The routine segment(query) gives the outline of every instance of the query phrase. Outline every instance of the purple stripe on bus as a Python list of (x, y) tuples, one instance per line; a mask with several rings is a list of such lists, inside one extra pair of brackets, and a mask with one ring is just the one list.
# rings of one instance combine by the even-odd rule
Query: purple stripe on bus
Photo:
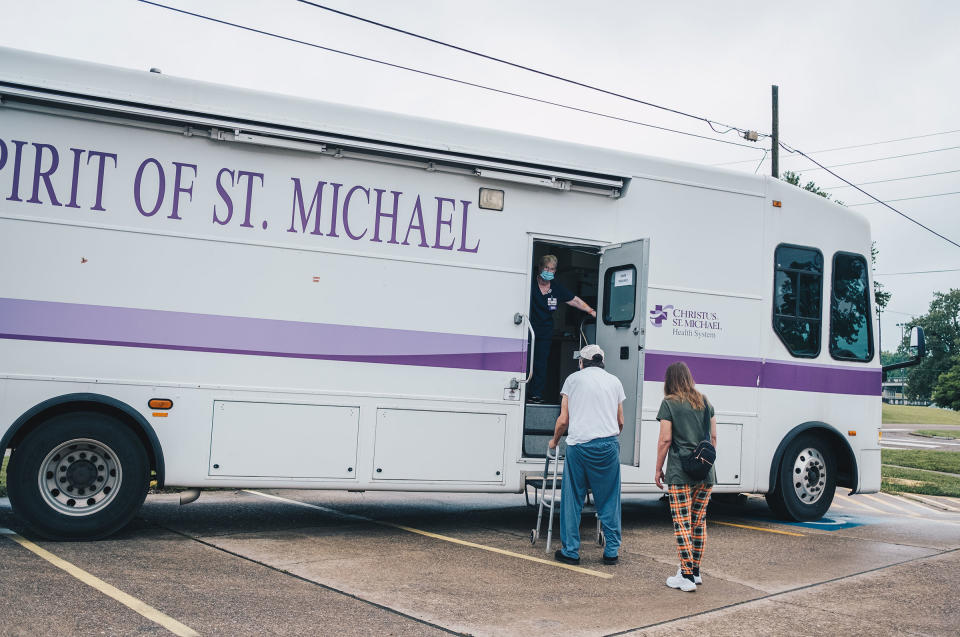
[(645, 356), (644, 373), (644, 381), (663, 381), (667, 367), (674, 362), (684, 361), (690, 369), (695, 381), (699, 384), (744, 387), (757, 387), (762, 363), (758, 360), (733, 359), (710, 357), (680, 353), (652, 352), (648, 351)]
[[(526, 372), (527, 340), (394, 329), (198, 314), (167, 311), (0, 298), (0, 338), (280, 357), (514, 372)], [(765, 361), (753, 358), (647, 350), (645, 361), (645, 381), (662, 381), (669, 363), (686, 361), (698, 383), (709, 385), (764, 388), (860, 395), (880, 395), (882, 372), (876, 368), (868, 369), (787, 361)]]
[(440, 354), (386, 355), (350, 355), (298, 353), (212, 348), (165, 344), (128, 342), (43, 336), (12, 335), (0, 333), (0, 339), (7, 339), (84, 344), (200, 352), (325, 360), (436, 367), (515, 372), (518, 352)]
[(881, 394), (882, 371), (876, 368), (867, 369), (796, 362), (778, 361), (765, 361), (743, 358), (720, 359), (713, 355), (708, 355), (647, 351), (645, 358), (644, 379), (648, 381), (664, 381), (666, 368), (673, 362), (682, 361), (686, 363), (697, 383), (708, 385), (767, 388), (811, 392), (877, 396)]
[(518, 372), (526, 371), (526, 339), (519, 339), (265, 319), (186, 313), (179, 312), (0, 298), (0, 332), (11, 338), (80, 342), (160, 348), (338, 360), (368, 361)]
[(776, 389), (790, 389), (799, 391), (876, 396), (882, 395), (882, 371), (878, 369), (854, 369), (842, 367), (830, 367), (795, 365), (774, 361), (768, 361), (764, 363), (761, 381), (761, 387)]

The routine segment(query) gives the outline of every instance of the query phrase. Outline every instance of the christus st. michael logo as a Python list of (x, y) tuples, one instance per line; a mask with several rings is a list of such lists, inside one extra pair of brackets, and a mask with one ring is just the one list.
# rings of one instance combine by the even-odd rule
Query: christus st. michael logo
[(662, 327), (663, 323), (667, 320), (669, 311), (673, 309), (674, 305), (656, 305), (654, 309), (650, 311), (650, 322), (656, 327)]

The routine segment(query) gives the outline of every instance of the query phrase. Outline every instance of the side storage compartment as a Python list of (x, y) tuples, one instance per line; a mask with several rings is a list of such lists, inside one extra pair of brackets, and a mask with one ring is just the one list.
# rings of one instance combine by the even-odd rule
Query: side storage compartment
[(211, 450), (208, 474), (214, 476), (350, 479), (355, 477), (358, 440), (359, 406), (312, 405), (222, 401), (215, 401), (212, 427)]
[(741, 464), (742, 436), (743, 425), (738, 423), (729, 423), (717, 422), (717, 458), (715, 463), (717, 482), (722, 485), (733, 485), (740, 484), (742, 480)]
[(506, 414), (396, 409), (384, 409), (377, 410), (373, 479), (381, 480), (442, 481), (499, 483), (503, 481)]

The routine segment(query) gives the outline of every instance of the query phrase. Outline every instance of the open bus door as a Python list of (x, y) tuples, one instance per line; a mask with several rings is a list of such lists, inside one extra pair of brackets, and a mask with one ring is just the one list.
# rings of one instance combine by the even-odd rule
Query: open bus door
[(606, 246), (601, 251), (599, 272), (596, 335), (596, 343), (605, 351), (605, 370), (621, 379), (626, 397), (623, 407), (625, 421), (621, 437), (620, 463), (639, 467), (640, 431), (643, 381), (647, 279), (649, 256), (649, 238)]

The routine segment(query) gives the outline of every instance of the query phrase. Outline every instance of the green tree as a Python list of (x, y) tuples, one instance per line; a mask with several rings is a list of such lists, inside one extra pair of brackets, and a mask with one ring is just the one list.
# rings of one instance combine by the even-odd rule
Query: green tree
[(956, 357), (952, 362), (951, 369), (939, 375), (932, 396), (934, 402), (939, 406), (960, 411), (960, 357)]
[[(785, 171), (783, 174), (782, 180), (793, 185), (803, 188), (805, 190), (830, 200), (832, 199), (832, 194), (822, 189), (813, 181), (809, 181), (803, 186), (800, 185), (800, 175), (793, 171)], [(834, 200), (834, 202), (840, 205), (845, 205), (842, 201)]]
[[(928, 313), (912, 320), (907, 327), (920, 326), (924, 328), (928, 354), (922, 363), (910, 369), (908, 373), (907, 395), (913, 399), (926, 399), (931, 397), (940, 376), (956, 368), (960, 352), (960, 289), (952, 289), (947, 293), (936, 292), (931, 302)], [(905, 337), (900, 350), (905, 352), (908, 344)]]
[[(800, 185), (800, 175), (793, 171), (784, 171), (782, 180), (792, 185), (794, 185), (828, 200), (832, 199), (832, 194), (822, 189), (813, 181), (809, 181), (803, 186)], [(884, 285), (876, 280), (874, 280), (874, 298), (879, 311), (883, 311), (886, 307), (891, 297), (891, 293), (884, 290)], [(875, 269), (878, 252), (879, 252), (874, 241), (871, 245), (871, 261), (872, 269)], [(841, 200), (833, 200), (836, 204), (845, 205)]]

